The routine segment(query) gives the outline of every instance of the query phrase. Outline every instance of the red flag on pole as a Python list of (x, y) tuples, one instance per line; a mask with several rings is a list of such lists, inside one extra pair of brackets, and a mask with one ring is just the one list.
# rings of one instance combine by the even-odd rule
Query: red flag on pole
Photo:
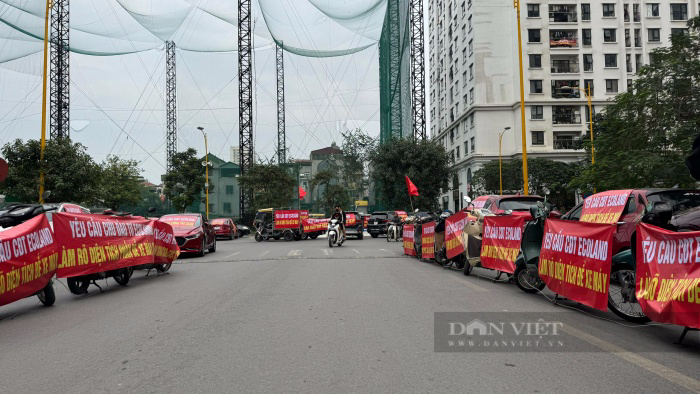
[(408, 176), (405, 176), (406, 183), (408, 190), (409, 195), (412, 196), (419, 196), (419, 193), (417, 188), (412, 182)]
[(299, 187), (299, 198), (300, 200), (305, 198), (306, 194), (307, 194), (305, 190), (300, 186)]

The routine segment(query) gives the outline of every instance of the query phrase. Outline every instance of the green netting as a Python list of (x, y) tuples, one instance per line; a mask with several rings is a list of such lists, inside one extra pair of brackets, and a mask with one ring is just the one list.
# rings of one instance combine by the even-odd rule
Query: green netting
[(403, 137), (412, 135), (412, 105), (410, 78), (410, 7), (409, 0), (389, 0), (387, 5), (383, 28), (379, 43), (380, 93), (380, 143), (384, 143), (392, 137)]

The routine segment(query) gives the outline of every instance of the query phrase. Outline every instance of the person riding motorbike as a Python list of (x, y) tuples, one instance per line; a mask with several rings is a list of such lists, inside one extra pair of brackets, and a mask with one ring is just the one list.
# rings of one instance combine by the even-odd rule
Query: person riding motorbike
[(331, 215), (331, 219), (335, 219), (338, 220), (338, 225), (342, 235), (342, 240), (346, 240), (346, 231), (345, 227), (346, 219), (346, 215), (339, 205), (336, 205), (333, 214)]

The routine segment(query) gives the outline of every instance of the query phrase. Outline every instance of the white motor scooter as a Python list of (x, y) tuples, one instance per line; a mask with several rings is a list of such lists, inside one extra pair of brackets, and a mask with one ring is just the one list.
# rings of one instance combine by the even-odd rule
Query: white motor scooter
[(340, 247), (346, 239), (341, 235), (339, 223), (337, 219), (330, 219), (327, 232), (328, 241), (331, 248), (335, 245)]

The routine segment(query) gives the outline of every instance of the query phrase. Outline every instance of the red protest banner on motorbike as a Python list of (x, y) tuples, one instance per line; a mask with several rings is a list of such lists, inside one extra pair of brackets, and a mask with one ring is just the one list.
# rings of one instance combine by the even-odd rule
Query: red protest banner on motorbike
[(640, 222), (636, 239), (636, 297), (645, 315), (655, 322), (670, 323), (700, 329), (700, 232), (673, 232)]
[(407, 217), (407, 213), (404, 211), (395, 211), (397, 216), (399, 216), (399, 217), (402, 221), (406, 219)]
[(309, 219), (309, 211), (307, 210), (301, 210), (300, 213), (300, 217), (302, 220), (305, 219)]
[(611, 268), (612, 252), (612, 238), (616, 227), (604, 224), (548, 219), (545, 224), (545, 231), (538, 266), (539, 275), (550, 290), (572, 300), (600, 310), (607, 310), (609, 279)]
[(427, 222), (422, 225), (421, 249), (421, 253), (423, 258), (435, 258), (435, 230), (436, 222)]
[(58, 247), (48, 221), (45, 215), (40, 215), (10, 229), (0, 232), (0, 306), (5, 305), (30, 296), (42, 290), (49, 282), (56, 272), (59, 256)]
[(410, 256), (415, 256), (414, 243), (414, 224), (406, 224), (403, 229), (403, 242), (404, 254)]
[(505, 216), (486, 216), (484, 220), (482, 236), (482, 247), (480, 257), (482, 267), (513, 274), (516, 266), (514, 264), (520, 251), (520, 247), (524, 223), (524, 217), (517, 215), (507, 215)]
[(632, 190), (613, 190), (592, 195), (585, 199), (582, 210), (580, 221), (582, 222), (616, 224), (625, 208), (625, 207)]
[(275, 229), (298, 229), (301, 223), (300, 220), (300, 211), (296, 210), (276, 210), (274, 213), (274, 225)]
[(363, 215), (363, 227), (366, 228), (368, 227), (369, 217), (368, 215)]
[(463, 230), (468, 220), (466, 213), (460, 211), (446, 219), (445, 228), (445, 240), (447, 257), (451, 259), (465, 251), (461, 236)]
[(346, 226), (355, 226), (357, 223), (357, 219), (354, 213), (347, 213), (346, 216)]
[(150, 263), (171, 263), (178, 257), (180, 252), (170, 223), (134, 217), (120, 217), (101, 215), (62, 213), (53, 213), (54, 232), (56, 239), (62, 240), (57, 277), (62, 278), (85, 275)]
[(302, 219), (303, 233), (310, 233), (323, 231), (327, 229), (329, 219), (321, 219), (314, 218), (310, 219)]

